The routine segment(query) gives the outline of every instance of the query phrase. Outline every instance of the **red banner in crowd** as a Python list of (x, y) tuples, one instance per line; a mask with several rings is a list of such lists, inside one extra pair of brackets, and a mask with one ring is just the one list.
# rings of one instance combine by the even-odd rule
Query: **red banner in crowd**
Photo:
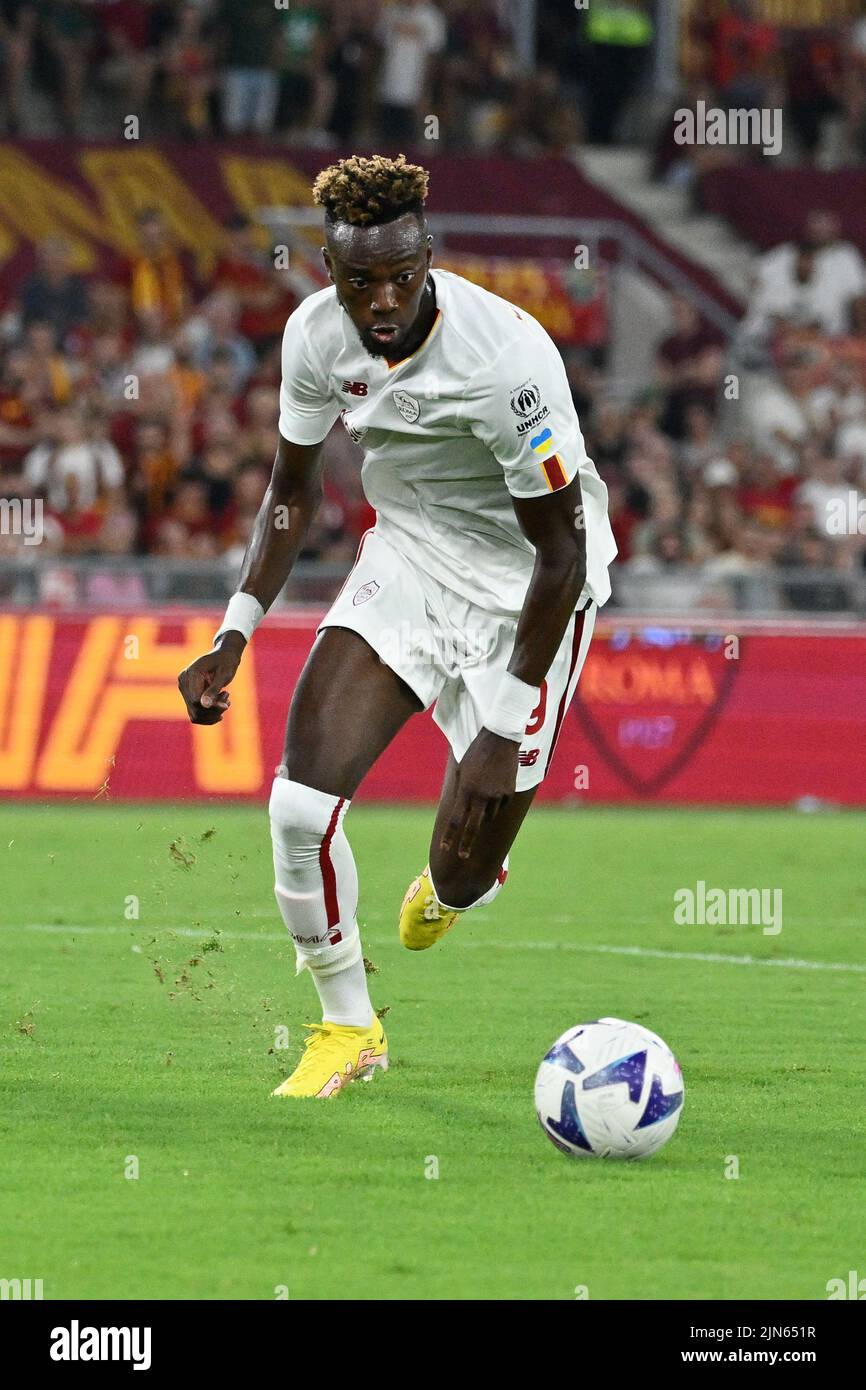
[(607, 339), (607, 326), (604, 266), (594, 269), (564, 268), (562, 264), (550, 259), (540, 261), (499, 257), (447, 254), (436, 257), (435, 265), (452, 271), (519, 306), (538, 320), (556, 342), (563, 345), (600, 345)]
[[(684, 630), (608, 617), (600, 621), (574, 705), (564, 723), (554, 762), (541, 794), (553, 800), (765, 804), (784, 804), (808, 797), (845, 805), (866, 805), (866, 635), (862, 628), (765, 628)], [(0, 792), (8, 797), (147, 800), (225, 797), (264, 800), (279, 761), (288, 702), (312, 641), (316, 622), (308, 614), (273, 617), (259, 630), (232, 687), (232, 711), (218, 726), (190, 726), (175, 682), (180, 668), (209, 648), (217, 613), (146, 613), (78, 615), (0, 613)], [(448, 746), (427, 714), (414, 718), (368, 776), (361, 798), (433, 801), (438, 796)]]
[[(51, 140), (0, 144), (0, 307), (9, 302), (33, 265), (33, 246), (50, 233), (61, 233), (71, 245), (74, 269), (84, 275), (106, 274), (137, 249), (136, 214), (144, 208), (159, 207), (176, 244), (205, 284), (225, 246), (224, 219), (240, 213), (254, 220), (262, 209), (312, 206), (311, 175), (335, 157), (331, 154), (291, 151), (277, 145), (140, 143), (78, 145)], [(567, 259), (557, 259), (543, 246), (530, 247), (524, 238), (518, 258), (493, 254), (437, 253), (435, 264), (455, 271), (526, 308), (560, 344), (598, 344), (606, 334), (603, 268), (575, 269), (570, 244)], [(551, 177), (558, 178), (565, 207), (567, 183), (576, 176), (565, 161), (547, 160), (532, 164), (494, 159), (490, 162), (499, 172), (496, 211), (545, 211)], [(449, 197), (463, 190), (463, 208), (473, 207), (478, 176), (464, 159), (437, 158), (430, 209), (446, 210)], [(310, 256), (319, 270), (321, 233), (310, 230)], [(495, 242), (498, 251), (517, 249)]]

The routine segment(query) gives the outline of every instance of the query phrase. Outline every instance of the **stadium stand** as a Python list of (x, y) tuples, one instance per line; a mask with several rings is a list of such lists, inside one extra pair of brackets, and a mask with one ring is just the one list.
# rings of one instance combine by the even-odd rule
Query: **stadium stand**
[[(309, 173), (348, 148), (407, 148), (434, 168), (432, 212), (572, 217), (575, 241), (596, 226), (589, 276), (573, 273), (561, 224), (550, 236), (448, 231), (444, 259), (540, 312), (562, 311), (555, 327), (590, 451), (608, 485), (620, 555), (614, 600), (628, 608), (862, 611), (866, 578), (866, 285), (863, 171), (846, 166), (863, 162), (866, 24), (849, 4), (682, 6), (676, 92), (653, 79), (660, 16), (653, 5), (597, 3), (577, 17), (572, 0), (547, 0), (538, 8), (531, 67), (508, 6), (488, 0), (380, 4), (375, 0), (308, 0), (289, 6), (251, 6), (247, 0), (50, 0), (1, 0), (4, 144), (0, 148), (5, 264), (0, 267), (0, 491), (7, 502), (43, 502), (45, 535), (39, 547), (5, 528), (0, 536), (0, 584), (4, 600), (112, 606), (151, 599), (213, 602), (229, 592), (275, 453), (280, 331), (291, 308), (317, 283), (314, 257), (275, 255), (287, 233), (266, 209), (308, 206)], [(578, 172), (584, 142), (617, 144), (634, 137), (635, 93), (652, 96), (660, 118), (640, 138), (654, 142), (656, 178), (685, 185), (697, 205), (724, 215), (761, 250), (745, 305)], [(359, 486), (357, 450), (338, 426), (328, 441), (326, 499), (287, 595), (320, 600), (334, 591), (371, 516)], [(671, 112), (696, 101), (779, 105), (786, 124), (785, 153), (774, 163), (751, 147), (687, 148), (673, 142)], [(610, 233), (614, 222), (641, 244), (643, 272), (667, 298), (642, 381), (622, 372), (607, 333), (625, 244)], [(126, 187), (116, 162), (152, 158), (152, 196), (140, 171)], [(129, 111), (138, 113), (140, 139), (123, 140)]]

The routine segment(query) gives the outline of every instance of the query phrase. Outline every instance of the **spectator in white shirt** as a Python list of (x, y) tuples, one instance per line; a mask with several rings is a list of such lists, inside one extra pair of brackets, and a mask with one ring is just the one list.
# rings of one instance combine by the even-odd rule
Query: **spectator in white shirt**
[(816, 423), (810, 414), (814, 383), (814, 365), (807, 350), (787, 347), (781, 360), (777, 379), (755, 378), (750, 382), (743, 402), (745, 430), (757, 452), (771, 454), (780, 473), (787, 475), (797, 472), (799, 465), (799, 450), (816, 430)]
[(444, 49), (447, 33), (446, 21), (440, 10), (428, 0), (401, 0), (384, 9), (379, 22), (378, 37), (383, 49), (382, 61), (378, 82), (379, 124), (381, 139), (393, 142), (410, 141), (417, 137), (418, 119), (427, 90), (431, 59)]
[(859, 515), (860, 494), (846, 479), (842, 462), (835, 457), (820, 456), (807, 469), (807, 479), (797, 488), (796, 499), (811, 506), (816, 529), (823, 534), (832, 537), (847, 537), (848, 531), (837, 524), (838, 516), (846, 517), (850, 509), (855, 516)]
[(740, 328), (740, 340), (742, 344), (766, 353), (776, 332), (783, 327), (812, 328), (830, 336), (839, 331), (838, 306), (829, 301), (819, 274), (818, 261), (813, 250), (798, 245), (792, 258), (787, 257), (768, 275), (759, 277)]
[(835, 451), (842, 460), (856, 464), (859, 468), (864, 482), (866, 482), (866, 419), (848, 421), (840, 426), (836, 434)]
[(71, 502), (66, 480), (70, 475), (75, 478), (74, 501), (82, 510), (93, 507), (98, 500), (120, 498), (124, 475), (121, 458), (115, 446), (96, 432), (74, 408), (56, 412), (48, 425), (47, 438), (30, 450), (23, 461), (23, 477), (28, 488), (44, 496), (50, 509), (62, 515)]
[(840, 238), (841, 222), (834, 212), (815, 210), (807, 215), (801, 241), (784, 243), (760, 258), (752, 302), (746, 318), (755, 330), (775, 316), (816, 322), (823, 332), (830, 336), (839, 336), (866, 328), (866, 264), (856, 247)]
[(866, 423), (866, 392), (863, 388), (862, 376), (853, 363), (843, 360), (833, 364), (828, 381), (814, 390), (810, 399), (810, 411), (820, 428), (829, 434), (838, 428), (849, 423), (855, 424)]

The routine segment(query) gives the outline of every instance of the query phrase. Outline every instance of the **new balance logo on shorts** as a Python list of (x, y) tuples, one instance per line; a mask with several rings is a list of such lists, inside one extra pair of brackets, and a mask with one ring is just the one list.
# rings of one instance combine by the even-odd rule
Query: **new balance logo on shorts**
[(537, 748), (527, 750), (520, 750), (518, 757), (518, 762), (520, 766), (534, 766), (537, 761), (540, 750)]

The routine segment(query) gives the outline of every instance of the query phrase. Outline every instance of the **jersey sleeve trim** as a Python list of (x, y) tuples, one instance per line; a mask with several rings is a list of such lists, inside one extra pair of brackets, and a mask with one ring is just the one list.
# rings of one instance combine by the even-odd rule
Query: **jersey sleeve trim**
[(569, 486), (580, 473), (579, 465), (574, 468), (570, 475), (562, 458), (558, 454), (539, 462), (541, 475), (546, 485), (546, 492), (534, 486), (530, 489), (525, 489), (518, 484), (513, 476), (506, 479), (509, 495), (518, 499), (528, 499), (545, 496), (547, 493), (561, 490)]

